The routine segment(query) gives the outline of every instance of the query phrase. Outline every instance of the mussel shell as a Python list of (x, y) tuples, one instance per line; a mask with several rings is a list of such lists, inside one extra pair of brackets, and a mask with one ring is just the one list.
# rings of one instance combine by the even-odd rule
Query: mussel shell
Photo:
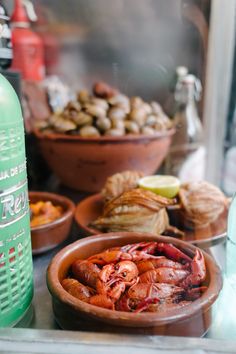
[(124, 130), (118, 129), (112, 129), (108, 130), (105, 134), (107, 136), (123, 136), (125, 134)]
[(88, 103), (85, 105), (85, 109), (86, 113), (90, 114), (92, 116), (98, 117), (98, 118), (102, 117), (106, 117), (106, 111), (103, 107), (93, 104)]
[(85, 126), (81, 128), (79, 132), (80, 134), (80, 136), (85, 137), (96, 137), (100, 136), (100, 134), (97, 128), (96, 128), (92, 126)]
[(82, 112), (76, 113), (78, 114), (74, 117), (72, 117), (72, 119), (78, 126), (91, 125), (92, 125), (93, 121), (93, 120), (92, 116), (86, 113), (81, 111)]
[(140, 129), (137, 123), (132, 121), (127, 120), (126, 122), (125, 120), (125, 127), (127, 132), (130, 133), (138, 134), (140, 133)]
[(112, 120), (121, 120), (125, 119), (126, 115), (127, 115), (124, 109), (120, 107), (113, 107), (109, 110), (108, 115), (108, 117)]
[(101, 117), (96, 120), (96, 125), (99, 130), (103, 132), (109, 130), (111, 128), (112, 124), (110, 119), (106, 117)]

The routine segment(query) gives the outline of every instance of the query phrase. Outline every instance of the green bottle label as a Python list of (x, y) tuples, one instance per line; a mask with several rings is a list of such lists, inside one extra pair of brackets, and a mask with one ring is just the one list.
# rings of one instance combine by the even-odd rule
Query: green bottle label
[(11, 188), (0, 193), (0, 229), (4, 228), (18, 221), (27, 214), (29, 209), (28, 206), (27, 180), (26, 179), (17, 185)]
[(16, 157), (21, 153), (24, 151), (24, 139), (23, 141), (24, 134), (22, 137), (22, 129), (19, 129), (19, 126), (12, 126), (9, 128), (1, 129), (0, 132), (0, 161), (3, 162)]
[(9, 122), (1, 121), (1, 113), (0, 115), (0, 327), (9, 326), (13, 325), (19, 321), (31, 304), (33, 293), (33, 281), (32, 258), (30, 231), (29, 208), (26, 169), (23, 120), (19, 117), (12, 122), (9, 116)]
[(8, 125), (7, 127), (0, 122), (0, 184), (1, 188), (7, 188), (13, 185), (18, 183), (22, 179), (23, 175), (26, 177), (25, 149), (24, 144), (24, 134), (23, 125), (21, 121), (18, 123), (13, 123)]

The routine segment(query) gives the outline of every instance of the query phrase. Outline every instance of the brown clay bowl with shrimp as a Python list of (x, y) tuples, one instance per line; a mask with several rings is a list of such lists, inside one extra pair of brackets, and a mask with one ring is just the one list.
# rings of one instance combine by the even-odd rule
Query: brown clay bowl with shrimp
[(89, 330), (101, 332), (168, 335), (181, 336), (203, 336), (207, 331), (211, 323), (211, 307), (217, 298), (222, 287), (222, 279), (220, 270), (215, 261), (206, 252), (202, 251), (204, 257), (207, 273), (206, 279), (202, 285), (206, 285), (206, 289), (198, 299), (185, 306), (161, 312), (143, 312), (139, 313), (118, 311), (98, 307), (82, 301), (69, 294), (62, 286), (61, 282), (68, 276), (72, 263), (78, 259), (86, 259), (91, 256), (103, 251), (111, 247), (122, 246), (143, 241), (154, 241), (166, 243), (171, 243), (177, 247), (190, 257), (193, 258), (197, 249), (196, 247), (183, 241), (168, 237), (145, 234), (125, 232), (126, 233), (111, 233), (92, 236), (82, 239), (64, 248), (54, 257), (49, 266), (47, 272), (47, 285), (52, 297), (52, 302), (55, 319), (61, 328), (68, 330)]
[(73, 218), (75, 207), (74, 203), (69, 199), (63, 196), (52, 193), (35, 191), (29, 192), (29, 197), (30, 203), (35, 203), (41, 201), (45, 202), (50, 200), (54, 206), (60, 206), (62, 210), (62, 214), (56, 219), (48, 223), (32, 227), (31, 228), (31, 240), (33, 256), (47, 251), (55, 247), (64, 241), (67, 237), (69, 233), (71, 226)]

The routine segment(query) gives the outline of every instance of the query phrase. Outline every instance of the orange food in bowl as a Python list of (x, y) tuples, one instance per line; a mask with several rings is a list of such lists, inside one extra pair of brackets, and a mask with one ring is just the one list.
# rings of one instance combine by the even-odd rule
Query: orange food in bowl
[[(133, 244), (143, 242), (158, 242), (166, 244), (170, 243), (185, 253), (192, 258), (197, 250), (194, 246), (184, 241), (173, 238), (142, 233), (126, 232), (104, 234), (83, 238), (69, 245), (63, 249), (54, 257), (49, 266), (47, 272), (47, 285), (52, 296), (54, 316), (61, 328), (68, 330), (88, 330), (92, 328), (98, 331), (113, 333), (117, 333), (150, 334), (186, 336), (202, 336), (208, 329), (211, 323), (211, 307), (217, 298), (222, 287), (222, 281), (221, 272), (214, 259), (209, 256), (206, 252), (202, 251), (207, 271), (204, 283), (207, 287), (200, 297), (186, 306), (184, 306), (166, 311), (152, 312), (129, 312), (119, 310), (113, 311), (107, 308), (99, 307), (76, 298), (75, 288), (72, 289), (72, 278), (69, 278), (70, 283), (66, 279), (71, 276), (71, 265), (78, 259), (83, 262), (87, 259), (110, 248), (115, 247), (115, 251), (119, 248), (129, 244)], [(88, 277), (91, 273), (86, 273)], [(98, 296), (94, 299), (99, 300)], [(81, 286), (80, 290), (84, 290)], [(84, 294), (86, 298), (86, 292)]]
[(35, 203), (30, 203), (31, 219), (30, 223), (31, 227), (34, 227), (42, 225), (47, 224), (61, 217), (63, 213), (63, 210), (61, 206), (57, 206), (53, 205), (51, 201), (39, 201)]

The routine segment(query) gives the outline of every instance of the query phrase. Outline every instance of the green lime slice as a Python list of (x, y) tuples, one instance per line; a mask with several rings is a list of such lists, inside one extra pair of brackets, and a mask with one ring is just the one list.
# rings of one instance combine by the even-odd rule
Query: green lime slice
[(139, 187), (143, 188), (144, 189), (149, 190), (157, 194), (167, 198), (174, 198), (178, 193), (180, 186), (180, 180), (177, 178), (173, 176), (165, 175), (154, 175), (152, 176), (147, 176), (140, 179), (138, 183)]

